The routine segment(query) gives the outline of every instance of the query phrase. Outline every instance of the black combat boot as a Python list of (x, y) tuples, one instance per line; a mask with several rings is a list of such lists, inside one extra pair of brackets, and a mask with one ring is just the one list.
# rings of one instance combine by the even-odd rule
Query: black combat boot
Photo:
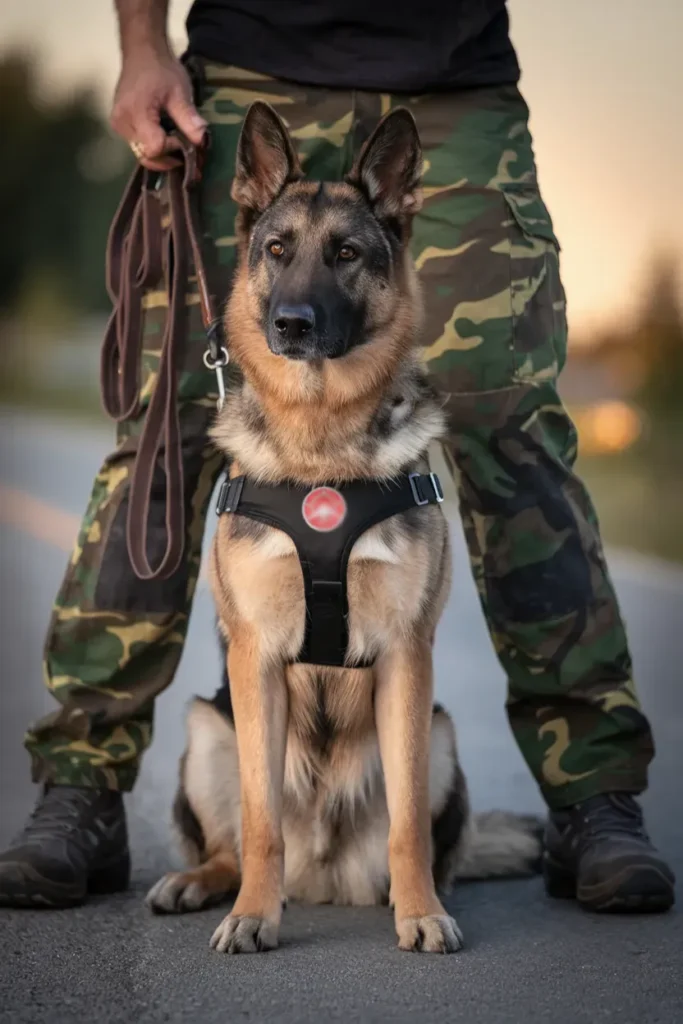
[(656, 912), (668, 910), (673, 904), (675, 878), (671, 870), (652, 844), (644, 828), (642, 811), (633, 796), (627, 793), (608, 793), (593, 797), (565, 811), (551, 813), (546, 833), (543, 867), (546, 891), (552, 897), (577, 899), (582, 908), (600, 912)]
[(130, 876), (130, 863), (124, 806), (120, 792), (57, 785), (45, 788), (21, 833), (7, 850), (0, 854), (0, 907), (62, 908), (79, 905), (86, 900), (88, 893), (110, 893), (127, 889)]

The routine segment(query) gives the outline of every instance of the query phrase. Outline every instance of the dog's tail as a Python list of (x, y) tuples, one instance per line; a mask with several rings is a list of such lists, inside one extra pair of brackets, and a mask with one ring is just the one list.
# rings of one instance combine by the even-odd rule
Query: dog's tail
[(531, 875), (539, 872), (541, 867), (542, 843), (544, 824), (541, 819), (530, 815), (521, 815), (500, 811), (492, 811), (481, 814), (474, 814), (470, 821), (469, 833), (458, 854), (455, 874), (457, 879), (479, 879)]

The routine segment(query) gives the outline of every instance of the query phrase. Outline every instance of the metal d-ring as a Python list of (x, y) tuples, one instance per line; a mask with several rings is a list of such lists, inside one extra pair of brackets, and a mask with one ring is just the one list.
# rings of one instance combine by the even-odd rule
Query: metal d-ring
[(221, 347), (219, 351), (219, 357), (213, 360), (211, 352), (208, 348), (204, 353), (203, 358), (204, 365), (210, 370), (215, 370), (227, 366), (229, 362), (229, 353), (225, 347)]

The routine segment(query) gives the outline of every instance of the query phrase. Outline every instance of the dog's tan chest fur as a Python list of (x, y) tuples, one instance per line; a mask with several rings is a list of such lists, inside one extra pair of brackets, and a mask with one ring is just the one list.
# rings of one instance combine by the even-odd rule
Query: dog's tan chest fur
[[(289, 695), (289, 717), (284, 789), (285, 890), (289, 896), (320, 902), (376, 903), (387, 887), (386, 822), (371, 823), (384, 806), (382, 773), (373, 715), (373, 673), (369, 670), (313, 669), (302, 664), (287, 668), (287, 684)], [(374, 868), (368, 873), (361, 864), (374, 860)]]

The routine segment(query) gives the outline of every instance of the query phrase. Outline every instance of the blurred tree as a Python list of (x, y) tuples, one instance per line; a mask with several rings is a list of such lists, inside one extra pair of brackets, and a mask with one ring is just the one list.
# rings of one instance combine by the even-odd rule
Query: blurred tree
[(683, 425), (683, 309), (681, 301), (679, 262), (676, 254), (661, 249), (653, 255), (643, 277), (644, 281), (639, 309), (636, 314), (628, 319), (614, 320), (594, 333), (587, 344), (573, 353), (574, 363), (582, 361), (587, 369), (597, 364), (607, 369), (617, 391), (633, 398), (653, 417), (665, 420), (680, 419)]
[(655, 415), (662, 414), (668, 419), (672, 417), (683, 420), (683, 311), (681, 306), (677, 260), (671, 253), (661, 252), (652, 260), (650, 272), (646, 280), (642, 312), (633, 330), (632, 345), (641, 358), (642, 372), (641, 383), (637, 393), (641, 403)]
[[(3, 144), (0, 165), (0, 308), (12, 311), (31, 290), (59, 293), (66, 307), (85, 312), (108, 308), (108, 302), (104, 285), (104, 247), (108, 226), (120, 195), (129, 165), (125, 147), (109, 135), (93, 94), (86, 90), (53, 100), (42, 93), (36, 58), (22, 52), (13, 52), (0, 59), (0, 138)], [(101, 156), (108, 146), (109, 160), (95, 159), (99, 148)]]

